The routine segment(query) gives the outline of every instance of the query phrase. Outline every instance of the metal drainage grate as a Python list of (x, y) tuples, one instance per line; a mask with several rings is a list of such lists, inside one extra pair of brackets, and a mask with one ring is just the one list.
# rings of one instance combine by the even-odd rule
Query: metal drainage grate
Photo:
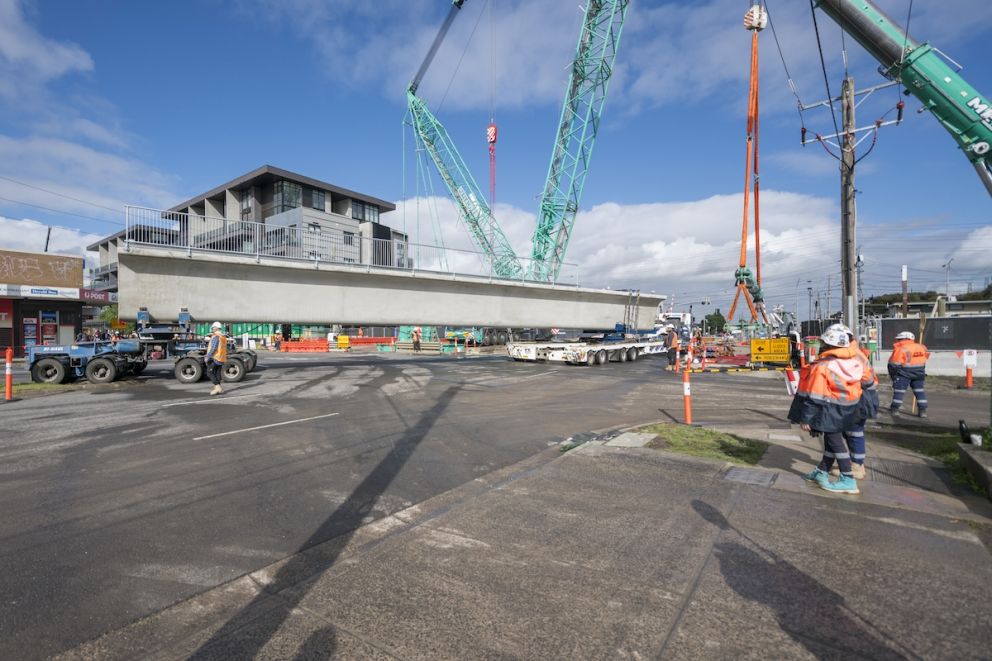
[(724, 472), (723, 479), (730, 481), (756, 485), (769, 486), (774, 482), (776, 476), (775, 472), (745, 468), (733, 467)]

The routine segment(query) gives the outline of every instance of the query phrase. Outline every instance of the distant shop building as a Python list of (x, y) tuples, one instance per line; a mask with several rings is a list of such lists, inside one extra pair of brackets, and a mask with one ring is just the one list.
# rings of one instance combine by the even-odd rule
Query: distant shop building
[(16, 356), (22, 356), (25, 347), (35, 345), (72, 343), (82, 328), (83, 310), (89, 294), (101, 295), (83, 288), (84, 259), (78, 257), (55, 254), (0, 250), (0, 347), (14, 346)]

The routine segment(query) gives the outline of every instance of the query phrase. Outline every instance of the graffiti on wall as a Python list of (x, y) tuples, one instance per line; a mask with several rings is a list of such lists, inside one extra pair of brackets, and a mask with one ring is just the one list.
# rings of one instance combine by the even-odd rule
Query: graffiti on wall
[(0, 250), (0, 283), (19, 285), (43, 285), (76, 288), (83, 287), (83, 258), (65, 256)]

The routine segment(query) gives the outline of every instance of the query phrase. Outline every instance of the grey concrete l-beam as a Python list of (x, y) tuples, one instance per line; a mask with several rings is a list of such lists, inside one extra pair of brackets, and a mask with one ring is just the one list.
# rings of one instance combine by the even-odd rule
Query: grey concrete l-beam
[[(389, 325), (412, 324), (523, 328), (562, 328), (606, 329), (623, 320), (628, 297), (626, 292), (511, 281), (361, 266), (354, 267), (208, 253), (193, 253), (167, 248), (132, 244), (118, 253), (120, 317), (132, 320), (140, 306), (147, 307), (153, 318), (162, 321), (174, 320), (184, 306), (197, 321), (247, 321), (306, 324), (352, 324)], [(637, 326), (650, 330), (663, 295), (640, 295)]]

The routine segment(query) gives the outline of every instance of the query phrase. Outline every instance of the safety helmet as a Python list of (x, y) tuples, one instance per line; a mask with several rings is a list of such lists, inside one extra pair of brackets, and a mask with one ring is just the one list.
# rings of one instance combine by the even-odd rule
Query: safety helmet
[(899, 332), (895, 337), (896, 340), (908, 340), (915, 341), (915, 336), (912, 332), (908, 331)]
[(843, 331), (834, 327), (830, 327), (820, 336), (820, 340), (825, 344), (835, 347), (846, 347), (850, 346), (850, 340), (848, 335)]
[(222, 329), (223, 325), (218, 321), (214, 321), (211, 326), (211, 330)]
[(851, 337), (855, 336), (851, 329), (847, 326), (841, 323), (836, 323), (830, 326), (829, 326), (827, 330), (838, 330), (846, 334)]

